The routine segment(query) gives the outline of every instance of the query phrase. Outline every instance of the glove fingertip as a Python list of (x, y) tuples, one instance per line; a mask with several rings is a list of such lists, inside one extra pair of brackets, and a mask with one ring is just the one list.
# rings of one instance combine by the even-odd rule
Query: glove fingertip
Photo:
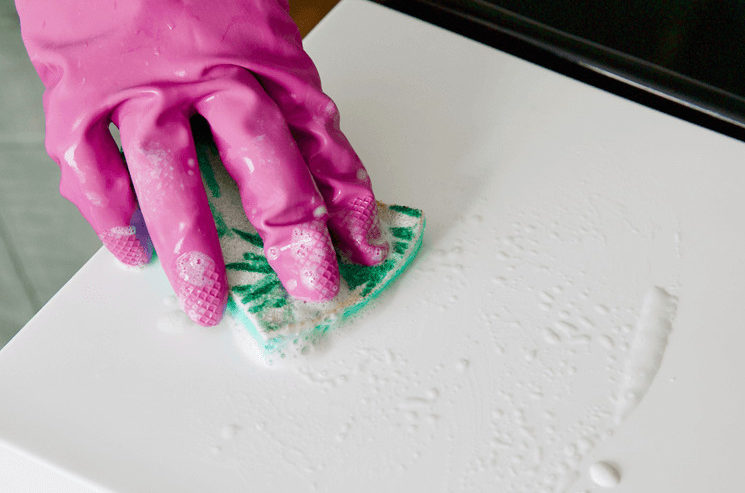
[(389, 251), (389, 244), (382, 235), (377, 212), (377, 204), (371, 192), (370, 194), (356, 197), (344, 206), (339, 207), (330, 215), (329, 226), (341, 248), (352, 262), (368, 266), (378, 265), (385, 260)]
[(133, 226), (117, 226), (99, 234), (99, 237), (105, 246), (122, 264), (133, 267), (138, 267), (143, 266), (149, 263), (152, 257), (153, 250), (149, 238), (145, 239), (140, 235), (137, 234)]
[(316, 302), (324, 302), (332, 299), (339, 293), (340, 276), (335, 251), (325, 224), (325, 217), (293, 227), (290, 235), (281, 243), (266, 248), (267, 259), (285, 288), (291, 296), (301, 301)]
[(220, 265), (208, 255), (198, 251), (190, 251), (180, 255), (175, 261), (175, 268), (172, 276), (172, 284), (179, 299), (179, 303), (186, 314), (195, 322), (203, 326), (214, 326), (220, 322), (224, 314), (227, 302), (228, 285), (224, 268), (220, 269)]

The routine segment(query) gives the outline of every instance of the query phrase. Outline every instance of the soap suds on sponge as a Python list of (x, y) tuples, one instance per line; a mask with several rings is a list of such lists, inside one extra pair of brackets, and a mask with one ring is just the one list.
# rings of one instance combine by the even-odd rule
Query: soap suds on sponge
[(197, 150), (203, 179), (216, 225), (225, 261), (229, 286), (228, 313), (239, 322), (243, 330), (258, 345), (259, 353), (267, 362), (303, 351), (319, 340), (326, 332), (354, 315), (376, 297), (407, 268), (416, 255), (422, 243), (424, 219), (421, 211), (410, 207), (378, 203), (377, 210), (381, 232), (390, 245), (389, 256), (376, 266), (366, 266), (352, 263), (341, 254), (337, 255), (341, 280), (339, 292), (331, 301), (323, 303), (304, 302), (289, 296), (264, 254), (263, 241), (246, 217), (237, 187), (220, 162), (218, 154), (212, 144), (198, 141)]

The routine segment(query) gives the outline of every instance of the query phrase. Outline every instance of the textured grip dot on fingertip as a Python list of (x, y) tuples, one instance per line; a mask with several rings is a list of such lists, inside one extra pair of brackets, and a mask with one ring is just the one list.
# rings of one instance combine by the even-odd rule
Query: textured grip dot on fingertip
[(227, 287), (216, 267), (214, 260), (202, 252), (192, 251), (183, 254), (176, 259), (176, 275), (175, 286), (181, 307), (191, 319), (202, 325), (211, 326), (216, 324), (221, 320), (227, 299)]
[(307, 301), (328, 301), (338, 294), (340, 278), (333, 246), (324, 221), (318, 220), (293, 229), (291, 243), (285, 247), (278, 249), (280, 251), (288, 247), (293, 260), (298, 266), (300, 280), (289, 279), (284, 284), (289, 293), (296, 298)]
[(137, 233), (136, 226), (124, 226), (114, 227), (99, 235), (99, 237), (108, 250), (120, 261), (126, 265), (133, 266), (141, 266), (147, 264), (150, 260), (152, 253), (152, 249), (148, 242), (143, 243), (142, 238)]
[(328, 259), (323, 262), (318, 264), (311, 270), (307, 269), (302, 271), (302, 281), (304, 285), (312, 289), (320, 295), (318, 301), (326, 301), (335, 297), (339, 290), (339, 286), (340, 278), (338, 268), (335, 268), (335, 259)]
[(338, 217), (342, 218), (336, 221), (337, 226), (336, 230), (343, 241), (345, 235), (352, 245), (348, 245), (345, 249), (353, 262), (371, 265), (378, 264), (384, 260), (388, 254), (389, 246), (382, 236), (377, 215), (377, 204), (372, 196), (356, 197)]

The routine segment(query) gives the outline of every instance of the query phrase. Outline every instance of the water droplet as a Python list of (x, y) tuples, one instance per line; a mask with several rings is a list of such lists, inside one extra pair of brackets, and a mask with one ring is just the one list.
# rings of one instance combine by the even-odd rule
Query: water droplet
[(558, 334), (553, 330), (549, 328), (545, 328), (543, 332), (544, 340), (549, 344), (556, 344), (560, 342), (560, 338)]
[(589, 472), (590, 477), (594, 483), (603, 488), (611, 488), (616, 486), (620, 483), (621, 475), (617, 468), (606, 462), (600, 461), (590, 465)]
[(335, 378), (334, 383), (337, 385), (343, 384), (343, 383), (347, 382), (348, 378), (346, 375), (340, 375)]
[(230, 424), (224, 426), (221, 430), (220, 434), (222, 438), (228, 440), (234, 438), (240, 430), (239, 426), (235, 424)]
[(455, 368), (458, 372), (464, 372), (470, 366), (470, 362), (469, 360), (464, 358), (465, 359), (461, 359), (456, 363)]
[(606, 335), (603, 335), (598, 338), (598, 343), (604, 348), (608, 350), (614, 349), (615, 343), (612, 338)]
[(596, 305), (594, 308), (597, 313), (601, 315), (606, 315), (609, 313), (609, 309), (606, 306), (602, 305), (598, 304), (600, 305)]
[(576, 326), (568, 322), (564, 321), (559, 321), (555, 323), (555, 328), (561, 333), (565, 335), (570, 335), (575, 334), (578, 330)]
[(539, 295), (540, 300), (545, 303), (550, 303), (554, 301), (554, 297), (546, 291), (542, 291)]

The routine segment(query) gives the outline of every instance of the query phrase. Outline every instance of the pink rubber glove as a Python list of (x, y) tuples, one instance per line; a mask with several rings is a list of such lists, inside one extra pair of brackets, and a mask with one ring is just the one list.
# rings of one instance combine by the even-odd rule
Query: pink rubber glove
[[(222, 318), (228, 289), (220, 245), (198, 168), (188, 119), (197, 112), (208, 120), (226, 169), (239, 186), (245, 212), (264, 240), (266, 256), (290, 294), (307, 302), (328, 300), (338, 292), (339, 272), (327, 225), (341, 250), (356, 262), (373, 266), (385, 258), (389, 245), (380, 238), (373, 192), (365, 169), (339, 128), (339, 114), (332, 100), (322, 92), (318, 73), (303, 48), (285, 0), (16, 0), (26, 49), (45, 86), (46, 149), (61, 168), (61, 193), (75, 204), (111, 252), (125, 264), (140, 265), (149, 262), (152, 243), (187, 315), (202, 325), (214, 325)], [(109, 121), (118, 125), (127, 162), (126, 167), (108, 130)]]

